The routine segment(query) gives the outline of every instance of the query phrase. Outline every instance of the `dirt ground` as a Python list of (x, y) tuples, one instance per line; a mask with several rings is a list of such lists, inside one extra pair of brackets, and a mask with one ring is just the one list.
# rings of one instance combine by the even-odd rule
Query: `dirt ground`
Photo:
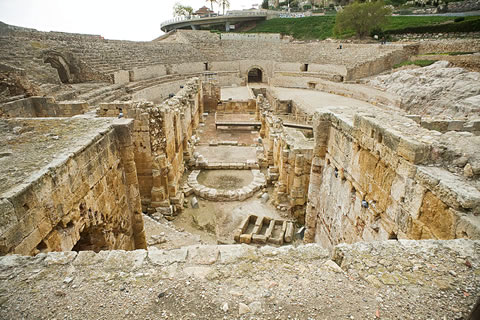
[(197, 178), (198, 182), (201, 184), (211, 188), (227, 190), (232, 190), (239, 189), (243, 187), (248, 185), (253, 179), (253, 175), (251, 170), (202, 170)]
[[(252, 197), (244, 201), (218, 202), (210, 201), (197, 198), (199, 202), (199, 209), (192, 209), (190, 203), (192, 196), (187, 198), (188, 203), (188, 207), (180, 214), (176, 218), (172, 223), (177, 230), (183, 230), (199, 238), (201, 243), (212, 244), (234, 244), (233, 233), (240, 225), (243, 219), (251, 214), (279, 219), (287, 219), (284, 212), (278, 210), (269, 202), (263, 203), (259, 196), (264, 192), (260, 191)], [(267, 187), (266, 191), (271, 195), (272, 189)]]

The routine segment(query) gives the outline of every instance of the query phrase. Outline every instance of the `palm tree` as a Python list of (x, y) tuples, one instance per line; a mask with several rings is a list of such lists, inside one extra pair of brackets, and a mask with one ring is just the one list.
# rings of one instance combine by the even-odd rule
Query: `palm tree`
[(219, 5), (221, 5), (223, 9), (223, 16), (225, 13), (225, 8), (229, 8), (230, 7), (230, 3), (229, 0), (219, 0)]
[(206, 2), (210, 2), (211, 7), (211, 11), (213, 11), (213, 3), (218, 3), (218, 0), (206, 0)]

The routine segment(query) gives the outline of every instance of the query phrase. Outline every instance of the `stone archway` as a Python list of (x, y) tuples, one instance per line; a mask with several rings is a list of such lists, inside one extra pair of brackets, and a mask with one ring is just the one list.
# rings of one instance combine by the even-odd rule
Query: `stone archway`
[(248, 72), (247, 78), (249, 84), (250, 83), (259, 83), (263, 82), (263, 74), (264, 74), (263, 70), (257, 67), (252, 67)]
[(63, 83), (73, 83), (73, 78), (68, 64), (64, 58), (61, 55), (53, 53), (48, 53), (45, 57), (44, 62), (49, 64), (56, 69), (57, 69), (60, 80)]

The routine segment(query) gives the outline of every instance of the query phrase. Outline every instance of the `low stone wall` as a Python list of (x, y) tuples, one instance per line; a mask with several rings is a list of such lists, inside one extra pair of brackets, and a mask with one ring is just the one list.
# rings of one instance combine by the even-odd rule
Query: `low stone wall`
[(33, 117), (69, 117), (85, 113), (88, 109), (88, 104), (84, 101), (70, 101), (57, 103), (53, 98), (37, 97), (31, 97), (14, 101), (0, 105), (0, 118), (11, 118), (24, 117), (28, 118)]
[(437, 131), (444, 133), (449, 131), (453, 131), (470, 132), (475, 135), (480, 135), (480, 120), (474, 121), (452, 120), (425, 120), (421, 119), (420, 125), (424, 128)]
[(220, 39), (223, 40), (242, 41), (265, 42), (291, 42), (287, 37), (285, 40), (281, 34), (259, 33), (254, 33), (250, 34), (246, 33), (239, 33), (232, 32), (228, 33), (220, 33)]
[(262, 125), (260, 132), (262, 139), (264, 153), (264, 157), (260, 161), (263, 167), (268, 166), (267, 177), (268, 182), (275, 185), (273, 200), (275, 205), (286, 204), (296, 220), (300, 223), (304, 224), (305, 206), (307, 199), (309, 182), (314, 143), (313, 139), (309, 139), (299, 130), (283, 127), (281, 119), (274, 115), (269, 103), (262, 95), (258, 95), (257, 100), (258, 115), (260, 118)]
[[(133, 128), (132, 121), (125, 120), (106, 125), (106, 121), (90, 120), (98, 125), (97, 131), (81, 144), (76, 143), (77, 147), (65, 155), (56, 157), (54, 161), (35, 173), (21, 184), (13, 187), (0, 195), (2, 219), (0, 233), (0, 254), (15, 253), (26, 255), (51, 251), (92, 250), (120, 249), (129, 250), (146, 247), (136, 172), (133, 156), (131, 132)], [(86, 139), (80, 135), (77, 139)], [(61, 120), (57, 125), (62, 125)]]
[(263, 173), (260, 172), (260, 170), (252, 169), (251, 171), (253, 175), (253, 181), (248, 185), (242, 188), (234, 190), (221, 190), (213, 188), (208, 187), (200, 184), (197, 179), (198, 175), (200, 174), (200, 170), (195, 170), (191, 172), (188, 178), (188, 185), (193, 189), (193, 193), (198, 196), (208, 200), (215, 201), (242, 201), (253, 196), (259, 190), (266, 186), (266, 181)]
[(353, 67), (347, 69), (347, 74), (343, 80), (350, 81), (355, 80), (367, 77), (378, 74), (383, 71), (391, 69), (394, 65), (402, 62), (408, 59), (417, 48), (403, 48), (396, 50), (392, 52), (380, 53), (379, 56), (367, 61), (360, 62)]
[(217, 106), (217, 110), (218, 112), (239, 113), (254, 113), (256, 110), (256, 100), (254, 99), (250, 99), (246, 101), (222, 101), (222, 104)]
[(418, 54), (438, 53), (459, 52), (476, 52), (480, 51), (480, 45), (479, 41), (473, 41), (470, 39), (454, 39), (442, 40), (433, 39), (424, 41), (418, 43)]

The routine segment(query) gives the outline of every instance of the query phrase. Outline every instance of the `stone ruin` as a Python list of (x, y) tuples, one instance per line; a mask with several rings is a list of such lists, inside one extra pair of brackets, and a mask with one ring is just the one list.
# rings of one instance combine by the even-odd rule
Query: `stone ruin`
[[(480, 166), (479, 74), (440, 62), (425, 68), (388, 73), (393, 65), (423, 52), (461, 51), (462, 46), (480, 52), (479, 42), (458, 41), (450, 45), (444, 43), (346, 44), (340, 52), (335, 43), (257, 42), (254, 51), (247, 42), (207, 32), (179, 30), (153, 42), (108, 41), (98, 36), (39, 31), (0, 24), (0, 255), (2, 317), (34, 317), (28, 306), (19, 311), (8, 304), (19, 297), (5, 286), (16, 288), (26, 272), (48, 272), (64, 278), (51, 278), (52, 285), (61, 281), (66, 286), (83, 273), (95, 267), (108, 279), (118, 272), (138, 278), (168, 274), (190, 281), (218, 281), (223, 268), (258, 268), (259, 260), (288, 274), (287, 259), (306, 271), (315, 265), (336, 280), (343, 276), (368, 290), (402, 290), (432, 294), (427, 303), (432, 313), (425, 313), (417, 306), (411, 310), (413, 318), (468, 316), (480, 291)], [(169, 251), (147, 245), (146, 222), (166, 225), (203, 206), (217, 206), (230, 202), (237, 208), (208, 228), (227, 237), (207, 247), (199, 242), (193, 247), (172, 244)], [(250, 172), (252, 179), (229, 190), (218, 180), (219, 187), (206, 186), (199, 181), (199, 174), (218, 170)], [(265, 295), (259, 305), (243, 304), (237, 294), (229, 297), (240, 304), (240, 317), (256, 314), (261, 318), (273, 302)], [(449, 309), (437, 309), (442, 300), (433, 299), (435, 292), (444, 292), (453, 306)], [(217, 301), (212, 317), (235, 316)], [(435, 266), (435, 274), (416, 272), (426, 264)], [(39, 298), (22, 289), (17, 292), (27, 299)], [(399, 316), (400, 309), (383, 310), (390, 317)], [(173, 318), (178, 310), (173, 303), (166, 310)], [(48, 317), (48, 308), (37, 305), (42, 316)], [(344, 306), (346, 314), (354, 313), (352, 307)], [(31, 275), (34, 284), (44, 280)], [(438, 89), (428, 93), (429, 84)], [(416, 255), (414, 264), (407, 261)]]

